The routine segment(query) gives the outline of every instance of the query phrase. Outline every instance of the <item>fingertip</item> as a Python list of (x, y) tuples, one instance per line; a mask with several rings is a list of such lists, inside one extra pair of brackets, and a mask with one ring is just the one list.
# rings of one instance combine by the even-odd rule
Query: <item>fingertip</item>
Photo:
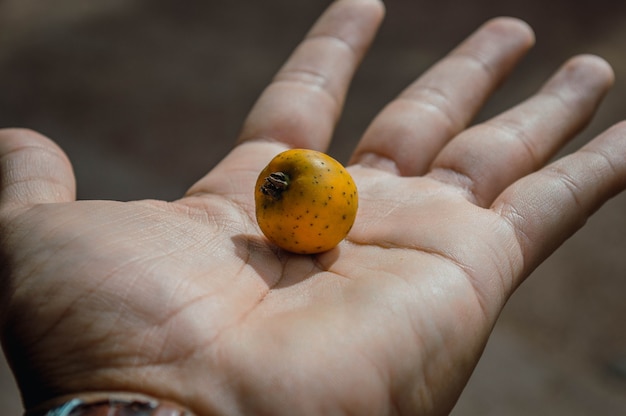
[(338, 40), (342, 43), (350, 48), (358, 58), (357, 61), (361, 60), (367, 50), (371, 45), (383, 19), (385, 14), (385, 7), (381, 0), (336, 0), (327, 9), (314, 25), (309, 33), (309, 37), (322, 36), (329, 36)]
[(615, 81), (615, 74), (610, 64), (605, 60), (599, 56), (588, 54), (581, 54), (573, 57), (567, 60), (551, 78), (546, 83), (542, 89), (547, 92), (556, 94), (570, 103), (577, 102), (586, 102), (592, 99), (596, 106), (600, 103)]
[(53, 151), (57, 152), (64, 158), (69, 161), (63, 150), (52, 140), (40, 133), (31, 129), (25, 128), (0, 128), (0, 156), (22, 148), (31, 148), (54, 149)]
[(500, 17), (496, 17), (489, 20), (483, 25), (482, 29), (494, 32), (497, 34), (511, 37), (512, 36), (518, 39), (521, 44), (527, 48), (532, 47), (535, 43), (536, 40), (534, 31), (528, 23), (521, 19), (514, 17), (502, 16)]
[(372, 10), (376, 10), (381, 18), (385, 11), (385, 5), (383, 0), (343, 0), (345, 1), (359, 3), (366, 5), (366, 7), (372, 7)]
[(615, 83), (615, 73), (610, 63), (603, 58), (599, 56), (591, 54), (581, 54), (571, 58), (565, 63), (564, 67), (567, 69), (577, 70), (585, 73), (586, 74), (592, 74), (604, 83), (607, 89)]
[(382, 20), (384, 17), (386, 13), (386, 8), (385, 4), (383, 0), (367, 0), (375, 6), (375, 10), (380, 20)]
[(65, 153), (58, 145), (48, 138), (32, 130), (20, 128), (0, 129), (0, 204), (4, 209), (8, 206), (28, 206), (39, 203), (64, 202), (75, 200), (75, 180), (71, 164)]

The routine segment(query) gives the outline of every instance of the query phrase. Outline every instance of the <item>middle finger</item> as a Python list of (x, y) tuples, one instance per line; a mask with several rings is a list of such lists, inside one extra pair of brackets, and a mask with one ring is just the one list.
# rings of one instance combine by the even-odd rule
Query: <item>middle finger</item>
[(392, 171), (403, 176), (421, 175), (426, 172), (432, 161), (442, 147), (453, 137), (465, 128), (488, 97), (524, 55), (534, 42), (534, 35), (528, 25), (514, 18), (499, 18), (488, 22), (442, 60), (406, 89), (377, 116), (365, 133), (355, 152), (351, 162)]

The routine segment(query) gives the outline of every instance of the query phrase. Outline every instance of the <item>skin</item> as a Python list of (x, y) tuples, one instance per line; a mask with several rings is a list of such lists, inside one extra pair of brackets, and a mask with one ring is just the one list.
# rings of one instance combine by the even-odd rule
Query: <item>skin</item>
[(125, 203), (106, 201), (75, 201), (74, 178), (69, 160), (53, 142), (28, 130), (0, 130), (0, 242), (3, 259), (2, 300), (4, 346), (10, 358), (27, 406), (57, 395), (92, 390), (137, 391), (178, 401), (200, 414), (398, 414), (441, 415), (449, 413), (476, 364), (501, 309), (516, 287), (602, 204), (626, 186), (626, 123), (615, 125), (576, 152), (545, 166), (550, 157), (587, 123), (614, 79), (610, 67), (598, 57), (581, 56), (568, 60), (534, 96), (482, 124), (467, 129), (471, 118), (534, 42), (529, 26), (514, 19), (497, 19), (487, 23), (384, 108), (372, 122), (354, 152), (349, 169), (359, 188), (360, 211), (349, 237), (331, 251), (315, 256), (290, 255), (269, 245), (256, 226), (252, 188), (259, 172), (275, 154), (292, 147), (326, 150), (350, 81), (383, 16), (383, 4), (375, 0), (339, 0), (333, 3), (262, 94), (245, 122), (236, 148), (176, 202), (140, 201)]

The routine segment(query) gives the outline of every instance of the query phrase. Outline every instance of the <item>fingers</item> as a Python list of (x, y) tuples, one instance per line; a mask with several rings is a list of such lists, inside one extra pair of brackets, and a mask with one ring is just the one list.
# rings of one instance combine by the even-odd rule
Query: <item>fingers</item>
[(534, 36), (530, 28), (523, 22), (509, 18), (499, 18), (488, 22), (440, 62), (411, 85), (395, 100), (391, 102), (371, 124), (357, 148), (351, 162), (395, 171), (402, 175), (411, 176), (425, 173), (436, 155), (449, 139), (464, 129), (488, 97), (512, 69), (534, 42)]
[(41, 203), (63, 202), (75, 200), (75, 180), (70, 162), (60, 148), (50, 140), (33, 131), (21, 129), (1, 129), (0, 134), (0, 206), (2, 210), (9, 210)]
[(251, 192), (241, 184), (255, 183), (257, 173), (278, 153), (288, 147), (299, 147), (323, 150), (328, 146), (335, 125), (340, 113), (351, 78), (372, 40), (384, 14), (382, 2), (378, 0), (336, 0), (324, 13), (260, 97), (244, 124), (239, 140), (240, 144), (216, 167), (188, 190), (186, 197), (203, 195), (209, 193), (228, 195), (243, 204)]
[(276, 76), (274, 80), (262, 94), (245, 123), (239, 141), (260, 139), (283, 142), (292, 147), (303, 147), (321, 150), (326, 148), (343, 105), (348, 86), (357, 67), (372, 41), (383, 16), (382, 2), (378, 0), (340, 0), (333, 3), (321, 17)]
[(577, 152), (557, 161), (543, 169), (518, 181), (504, 191), (495, 201), (492, 208), (510, 223), (512, 231), (519, 244), (526, 275), (585, 223), (588, 217), (605, 202), (626, 187), (626, 121), (608, 130)]
[(613, 81), (613, 73), (609, 65), (599, 58), (591, 56), (580, 56), (568, 61), (541, 90), (527, 101), (483, 124), (468, 130), (457, 137), (448, 144), (433, 163), (431, 176), (445, 182), (450, 182), (466, 189), (471, 200), (482, 206), (488, 206), (499, 193), (515, 180), (543, 166), (565, 142), (587, 124)]

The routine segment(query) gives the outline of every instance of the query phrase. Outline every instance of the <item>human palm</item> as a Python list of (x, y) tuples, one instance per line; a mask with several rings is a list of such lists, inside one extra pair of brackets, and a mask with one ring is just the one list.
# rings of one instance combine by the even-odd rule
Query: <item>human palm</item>
[(330, 7), (257, 102), (242, 130), (240, 143), (179, 201), (75, 201), (74, 180), (68, 160), (52, 142), (30, 131), (4, 130), (0, 135), (2, 182), (0, 217), (6, 288), (4, 343), (28, 406), (58, 395), (87, 391), (132, 391), (175, 400), (202, 414), (444, 414), (450, 410), (469, 377), (503, 305), (518, 284), (604, 201), (624, 187), (626, 175), (624, 125), (611, 129), (578, 152), (538, 171), (549, 158), (587, 122), (613, 79), (609, 67), (597, 57), (578, 57), (568, 62), (533, 98), (483, 124), (467, 129), (472, 116), (532, 43), (532, 34), (524, 24), (507, 18), (490, 21), (380, 112), (357, 146), (349, 167), (359, 189), (359, 214), (349, 237), (330, 252), (308, 256), (290, 254), (271, 245), (261, 234), (254, 219), (253, 194), (257, 174), (275, 154), (290, 147), (327, 148), (350, 78), (372, 38), (382, 15), (381, 3), (373, 0), (340, 0)]

